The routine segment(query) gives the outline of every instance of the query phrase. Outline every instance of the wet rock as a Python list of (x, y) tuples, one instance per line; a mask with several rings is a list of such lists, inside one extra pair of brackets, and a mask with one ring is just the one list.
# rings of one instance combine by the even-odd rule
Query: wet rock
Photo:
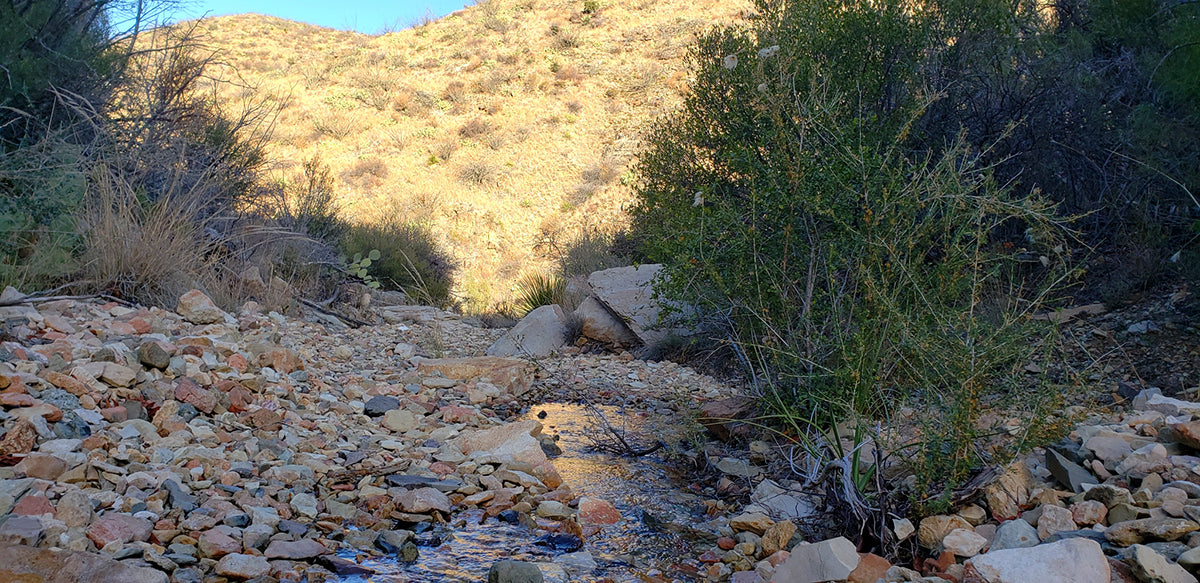
[(539, 358), (544, 358), (561, 349), (567, 341), (566, 319), (561, 307), (557, 305), (546, 305), (534, 309), (515, 326), (488, 348), (486, 355), (504, 357), (517, 356)]
[(396, 397), (390, 396), (382, 395), (373, 397), (366, 402), (364, 408), (364, 414), (373, 417), (384, 416), (387, 412), (398, 409), (400, 405), (400, 401)]
[(1064, 541), (1032, 547), (992, 551), (969, 559), (965, 564), (966, 580), (981, 583), (1028, 583), (1034, 581), (1041, 583), (1109, 583), (1111, 570), (1100, 545), (1094, 541), (1082, 539), (1069, 539)]
[(1134, 545), (1125, 552), (1124, 561), (1131, 567), (1134, 574), (1140, 581), (1156, 583), (1197, 583), (1197, 579), (1178, 564), (1173, 563), (1150, 547), (1143, 545)]
[(560, 502), (547, 500), (539, 503), (536, 512), (538, 516), (555, 520), (561, 520), (574, 515), (570, 508)]
[(80, 582), (97, 583), (167, 583), (168, 579), (165, 573), (149, 568), (134, 567), (96, 554), (83, 552), (42, 550), (20, 545), (0, 545), (0, 580), (25, 583), (76, 583)]
[(329, 553), (328, 549), (320, 543), (311, 539), (304, 539), (299, 541), (288, 541), (276, 540), (271, 542), (263, 554), (269, 559), (307, 560)]
[(427, 513), (432, 510), (437, 510), (444, 513), (449, 513), (452, 505), (448, 497), (437, 489), (428, 487), (411, 490), (407, 490), (394, 498), (397, 505), (405, 512), (417, 514)]
[(488, 583), (543, 583), (544, 579), (542, 573), (535, 564), (525, 562), (506, 560), (496, 562), (489, 568)]
[(469, 457), (502, 460), (506, 459), (536, 465), (548, 461), (536, 437), (542, 429), (542, 424), (534, 420), (529, 420), (505, 425), (485, 430), (467, 432), (449, 442)]
[(847, 579), (861, 561), (854, 544), (841, 536), (814, 544), (802, 543), (792, 549), (786, 561), (776, 569), (771, 579), (772, 583), (820, 583)]
[(386, 530), (379, 533), (374, 542), (375, 547), (387, 554), (394, 555), (398, 553), (403, 545), (411, 538), (412, 533), (408, 531), (394, 530)]
[(334, 555), (325, 555), (317, 558), (317, 563), (340, 577), (346, 577), (360, 575), (372, 575), (376, 572), (369, 568), (361, 566), (356, 563), (341, 558)]
[(235, 579), (246, 580), (264, 576), (270, 573), (271, 566), (265, 557), (240, 554), (229, 554), (221, 558), (214, 567), (214, 572), (218, 575)]
[(575, 577), (589, 575), (595, 570), (598, 566), (591, 553), (587, 551), (579, 551), (571, 553), (564, 553), (554, 558), (554, 563), (560, 565), (566, 570), (568, 574)]
[(1200, 525), (1190, 520), (1171, 518), (1148, 518), (1117, 523), (1112, 525), (1105, 533), (1106, 538), (1112, 543), (1122, 546), (1127, 546), (1148, 541), (1163, 540), (1169, 541), (1178, 539), (1189, 533), (1200, 530)]
[(222, 322), (227, 317), (226, 313), (216, 306), (212, 299), (199, 290), (194, 289), (180, 296), (176, 312), (191, 323), (201, 325)]
[(583, 545), (582, 539), (577, 535), (565, 533), (552, 533), (538, 538), (538, 544), (552, 548), (559, 551), (573, 552), (580, 549)]
[(621, 520), (620, 514), (614, 506), (605, 500), (593, 497), (585, 497), (580, 498), (578, 505), (578, 519), (581, 524), (585, 524), (606, 525), (615, 524)]

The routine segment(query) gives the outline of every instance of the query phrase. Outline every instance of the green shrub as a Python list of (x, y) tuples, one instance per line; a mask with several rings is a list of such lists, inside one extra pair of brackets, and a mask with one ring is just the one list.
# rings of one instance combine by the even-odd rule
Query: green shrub
[[(1036, 433), (1046, 393), (1024, 390), (1020, 370), (1033, 349), (1028, 339), (1046, 332), (1028, 318), (1066, 277), (1068, 250), (1050, 204), (1034, 193), (1015, 193), (980, 162), (981, 153), (960, 137), (937, 151), (909, 149), (912, 133), (936, 101), (921, 77), (933, 25), (899, 6), (864, 1), (811, 0), (757, 4), (762, 16), (751, 29), (721, 28), (701, 38), (693, 53), (697, 79), (680, 112), (655, 127), (639, 160), (634, 229), (650, 260), (666, 264), (669, 281), (658, 291), (698, 308), (734, 339), (782, 417), (832, 422), (849, 413), (886, 418), (903, 406), (915, 406), (926, 422), (924, 437), (905, 457), (917, 478), (917, 499), (925, 500), (963, 482), (982, 462), (979, 452), (1000, 456)], [(992, 448), (984, 413), (997, 408), (1024, 420), (1017, 437)]]
[(558, 276), (541, 272), (528, 272), (519, 279), (517, 287), (516, 307), (520, 316), (524, 316), (538, 307), (563, 303), (564, 299), (566, 281)]
[(440, 248), (429, 228), (418, 224), (395, 221), (373, 224), (354, 224), (348, 226), (342, 240), (342, 248), (345, 255), (365, 257), (377, 251), (380, 258), (371, 262), (367, 268), (369, 272), (384, 288), (402, 291), (415, 300), (429, 305), (448, 306), (451, 301), (454, 267), (450, 256)]

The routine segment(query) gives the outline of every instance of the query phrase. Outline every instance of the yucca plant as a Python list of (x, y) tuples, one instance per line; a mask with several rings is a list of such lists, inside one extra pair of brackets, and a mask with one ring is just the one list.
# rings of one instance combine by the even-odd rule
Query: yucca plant
[(565, 290), (565, 280), (554, 274), (539, 272), (528, 272), (521, 277), (517, 285), (516, 305), (520, 314), (524, 316), (540, 306), (558, 304), (562, 303)]

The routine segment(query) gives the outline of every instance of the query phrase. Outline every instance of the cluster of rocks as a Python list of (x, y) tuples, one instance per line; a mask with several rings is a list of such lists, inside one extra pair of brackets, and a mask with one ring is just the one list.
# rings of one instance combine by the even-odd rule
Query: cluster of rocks
[[(389, 325), (332, 335), (325, 326), (261, 312), (251, 301), (235, 316), (218, 309), (202, 292), (184, 294), (176, 311), (66, 300), (0, 308), (7, 332), (0, 354), (0, 580), (204, 581), (208, 580), (309, 581), (368, 570), (335, 554), (342, 549), (409, 562), (418, 558), (420, 545), (452, 535), (441, 526), (459, 510), (478, 508), (488, 517), (523, 524), (554, 538), (556, 549), (578, 550), (584, 539), (622, 518), (606, 500), (575, 495), (545, 454), (556, 449), (537, 421), (508, 422), (536, 378), (528, 362), (500, 357), (436, 358), (417, 343), (435, 327), (467, 326), (478, 344), (492, 343), (497, 335), (430, 308), (389, 307), (380, 310)], [(68, 574), (53, 574), (64, 562), (75, 566)], [(3, 300), (21, 299), (10, 287)], [(640, 383), (632, 372), (621, 383)]]
[(498, 356), (523, 356), (540, 358), (562, 351), (572, 338), (572, 320), (578, 329), (579, 342), (593, 341), (615, 348), (629, 348), (637, 346), (654, 346), (671, 334), (688, 335), (689, 331), (678, 326), (665, 325), (661, 320), (666, 313), (659, 299), (654, 297), (652, 283), (662, 275), (662, 266), (657, 263), (607, 269), (592, 273), (584, 280), (570, 282), (566, 293), (581, 299), (569, 319), (559, 304), (542, 306), (533, 310), (487, 350), (487, 354)]
[(951, 514), (926, 517), (915, 526), (905, 518), (892, 520), (893, 534), (898, 541), (915, 538), (923, 557), (915, 569), (892, 564), (877, 555), (858, 553), (855, 544), (841, 537), (812, 544), (798, 540), (782, 547), (775, 539), (795, 531), (789, 521), (774, 522), (782, 509), (753, 506), (730, 522), (736, 535), (723, 539), (700, 559), (708, 563), (710, 580), (728, 575), (737, 583), (900, 582), (906, 581), (972, 583), (1196, 583), (1200, 567), (1200, 419), (1200, 404), (1164, 396), (1156, 389), (1147, 389), (1133, 398), (1129, 412), (1076, 427), (1068, 438), (999, 470), (998, 477), (981, 489), (976, 499)]

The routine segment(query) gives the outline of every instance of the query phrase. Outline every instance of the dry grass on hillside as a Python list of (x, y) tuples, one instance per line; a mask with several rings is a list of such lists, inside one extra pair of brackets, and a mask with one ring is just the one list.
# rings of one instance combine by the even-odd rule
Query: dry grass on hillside
[(511, 298), (513, 282), (524, 272), (552, 267), (566, 242), (586, 231), (612, 232), (625, 226), (624, 206), (630, 201), (628, 168), (647, 122), (677, 107), (689, 81), (683, 58), (694, 36), (716, 23), (736, 21), (751, 4), (746, 0), (606, 0), (598, 11), (585, 14), (583, 0), (485, 0), (440, 20), (375, 38), (256, 15), (213, 18), (201, 24), (206, 43), (222, 51), (229, 68), (221, 76), (239, 75), (254, 91), (224, 85), (221, 97), (233, 107), (249, 99), (276, 101), (281, 110), (270, 149), (278, 173), (285, 177), (297, 173), (303, 161), (319, 154), (339, 179), (341, 203), (354, 219), (368, 222), (393, 217), (428, 223), (459, 260), (459, 293), (469, 309), (484, 310)]

